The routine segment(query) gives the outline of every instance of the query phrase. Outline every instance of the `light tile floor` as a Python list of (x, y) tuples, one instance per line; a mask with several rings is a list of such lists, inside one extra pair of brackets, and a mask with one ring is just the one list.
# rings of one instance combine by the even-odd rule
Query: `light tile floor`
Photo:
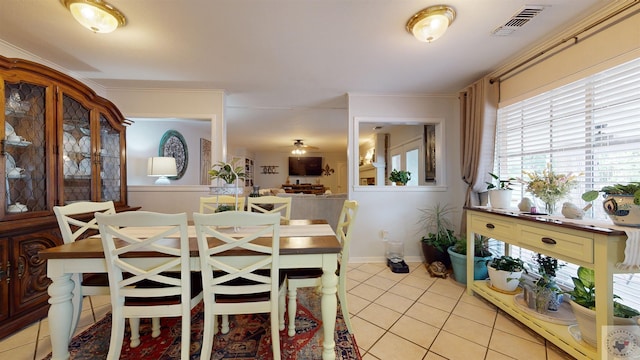
[[(467, 295), (464, 287), (451, 278), (445, 279), (431, 278), (422, 263), (409, 264), (411, 271), (408, 275), (392, 273), (384, 263), (349, 264), (348, 297), (352, 323), (363, 360), (432, 360), (453, 359), (474, 360), (478, 359), (495, 360), (511, 359), (552, 360), (573, 358), (480, 298)], [(0, 358), (20, 360), (41, 359), (51, 351), (48, 320), (43, 319), (0, 341)], [(110, 310), (109, 297), (92, 297), (97, 320)], [(93, 316), (86, 298), (77, 332), (81, 332), (93, 323)]]

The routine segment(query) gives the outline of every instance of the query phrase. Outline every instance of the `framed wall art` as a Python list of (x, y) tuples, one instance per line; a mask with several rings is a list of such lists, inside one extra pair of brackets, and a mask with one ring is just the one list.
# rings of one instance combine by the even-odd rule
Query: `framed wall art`
[(177, 175), (169, 178), (169, 179), (176, 180), (182, 178), (188, 166), (188, 151), (187, 144), (183, 136), (177, 131), (173, 130), (169, 130), (164, 133), (160, 142), (158, 154), (164, 157), (172, 157), (176, 159)]

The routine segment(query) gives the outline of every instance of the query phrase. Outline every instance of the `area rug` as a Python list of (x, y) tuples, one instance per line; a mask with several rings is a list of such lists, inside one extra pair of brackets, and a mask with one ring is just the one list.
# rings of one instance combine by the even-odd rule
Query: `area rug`
[[(222, 360), (228, 359), (241, 360), (264, 360), (273, 359), (271, 347), (270, 326), (268, 314), (253, 314), (238, 316), (230, 316), (230, 332), (224, 335), (218, 333), (215, 337), (211, 359)], [(322, 356), (322, 341), (323, 337), (320, 304), (320, 295), (311, 288), (300, 288), (298, 292), (296, 320), (296, 336), (288, 337), (286, 329), (280, 332), (281, 352), (281, 359), (291, 359), (320, 360)], [(180, 359), (181, 340), (180, 336), (181, 322), (179, 318), (162, 318), (161, 323), (161, 336), (152, 339), (150, 321), (141, 320), (140, 329), (141, 345), (133, 349), (129, 347), (129, 328), (125, 333), (125, 338), (120, 359), (140, 360), (145, 359)], [(111, 326), (111, 313), (108, 314), (94, 325), (72, 339), (70, 346), (71, 359), (106, 359), (108, 351)], [(335, 329), (336, 359), (349, 360), (361, 358), (354, 336), (348, 333), (339, 305)], [(203, 328), (203, 308), (201, 304), (192, 310), (191, 329), (191, 344), (190, 359), (200, 359)], [(52, 358), (50, 353), (44, 360)]]

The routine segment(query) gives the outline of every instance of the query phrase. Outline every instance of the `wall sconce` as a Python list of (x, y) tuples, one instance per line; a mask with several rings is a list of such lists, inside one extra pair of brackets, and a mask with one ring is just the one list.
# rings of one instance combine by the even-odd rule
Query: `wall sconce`
[(148, 159), (147, 175), (150, 176), (159, 177), (155, 182), (156, 185), (168, 185), (171, 183), (167, 176), (177, 176), (177, 168), (175, 158), (171, 157), (152, 157)]
[(97, 33), (110, 33), (120, 26), (126, 25), (126, 18), (120, 11), (111, 5), (101, 0), (61, 0), (65, 7), (67, 7), (75, 19), (83, 26)]
[(406, 25), (406, 30), (410, 33), (414, 35), (417, 40), (430, 43), (436, 40), (444, 34), (449, 26), (454, 21), (456, 14), (454, 9), (445, 5), (438, 5), (429, 7), (418, 12), (409, 19)]

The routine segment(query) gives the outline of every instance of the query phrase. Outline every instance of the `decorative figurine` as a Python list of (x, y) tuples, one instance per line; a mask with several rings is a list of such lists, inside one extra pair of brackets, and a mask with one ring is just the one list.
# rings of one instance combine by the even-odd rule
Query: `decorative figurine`
[(519, 210), (523, 212), (529, 212), (531, 208), (535, 206), (533, 202), (530, 198), (526, 197), (523, 197), (521, 201), (518, 205)]
[(586, 210), (588, 210), (591, 206), (591, 204), (587, 205), (586, 207), (581, 209), (576, 205), (572, 203), (568, 202), (564, 202), (562, 207), (562, 211), (561, 211), (564, 216), (569, 219), (582, 219), (584, 215)]

